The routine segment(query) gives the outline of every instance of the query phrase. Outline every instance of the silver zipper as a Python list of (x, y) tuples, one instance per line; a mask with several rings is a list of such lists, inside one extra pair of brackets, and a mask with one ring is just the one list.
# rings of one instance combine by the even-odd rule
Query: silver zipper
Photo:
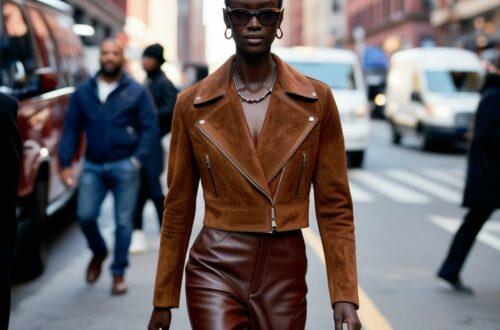
[(274, 197), (272, 202), (271, 217), (272, 221), (271, 222), (272, 232), (274, 232), (277, 230), (277, 226), (275, 216), (275, 204), (277, 196), (279, 191), (286, 167), (286, 165), (285, 165), (282, 170), (282, 171)]
[[(290, 150), (289, 154), (284, 160), (277, 168), (280, 168), (286, 164), (290, 158), (289, 157), (290, 154), (291, 155), (296, 151), (296, 147), (300, 146), (308, 136), (309, 134), (319, 121), (318, 120), (314, 120), (316, 121), (312, 122), (312, 125), (310, 125), (308, 130), (306, 130), (299, 140), (296, 143)], [(276, 174), (272, 173), (273, 177)]]
[(255, 180), (242, 169), (238, 165), (232, 158), (227, 155), (225, 151), (221, 148), (217, 142), (213, 139), (196, 124), (197, 129), (217, 147), (225, 157), (225, 158), (229, 160), (232, 165), (236, 167), (239, 172), (255, 187), (260, 191), (268, 198), (272, 205), (271, 210), (271, 229), (268, 233), (274, 233), (278, 229), (276, 224), (275, 213), (275, 201), (281, 181), (283, 177), (284, 169), (286, 166), (283, 169), (274, 199), (259, 185), (255, 181)]
[(212, 186), (214, 194), (216, 197), (218, 196), (216, 187), (214, 178), (212, 172), (209, 156), (207, 155), (205, 155), (205, 163), (208, 171)]
[(302, 156), (302, 162), (300, 175), (298, 184), (297, 185), (296, 191), (295, 195), (298, 195), (302, 182), (304, 173), (307, 166), (307, 153), (303, 153)]
[[(276, 225), (276, 221), (274, 211), (274, 202), (272, 198), (259, 184), (255, 182), (255, 180), (238, 166), (238, 164), (229, 157), (219, 145), (217, 142), (216, 142), (196, 124), (196, 128), (208, 139), (212, 142), (227, 159), (249, 182), (263, 194), (268, 198), (272, 205), (271, 210), (271, 229), (270, 233), (274, 232), (278, 229)], [(273, 231), (273, 224), (275, 229)]]

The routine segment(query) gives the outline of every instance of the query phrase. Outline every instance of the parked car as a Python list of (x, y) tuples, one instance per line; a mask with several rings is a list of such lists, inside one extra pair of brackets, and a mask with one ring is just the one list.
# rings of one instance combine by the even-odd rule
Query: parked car
[[(15, 259), (14, 276), (18, 279), (27, 279), (37, 275), (43, 268), (42, 230), (51, 215), (64, 208), (72, 198), (74, 191), (63, 184), (58, 175), (57, 148), (60, 139), (67, 103), (76, 83), (86, 77), (79, 38), (72, 32), (73, 22), (70, 7), (61, 1), (2, 1), (0, 8), (3, 19), (0, 43), (0, 90), (19, 99), (18, 123), (24, 146), (19, 192), (19, 203), (18, 207), (19, 225)], [(80, 154), (73, 160), (79, 164), (82, 153), (80, 149)]]
[(366, 148), (368, 147), (370, 134), (370, 120), (369, 105), (363, 77), (360, 65), (355, 53), (347, 50), (327, 48), (294, 47), (290, 48), (279, 48), (273, 51), (290, 65), (309, 77), (322, 81), (331, 87), (341, 118), (348, 160), (350, 167), (362, 167)]
[(470, 129), (479, 100), (479, 92), (484, 72), (480, 60), (476, 54), (467, 50), (452, 48), (416, 48), (398, 52), (392, 55), (388, 77), (386, 115), (392, 126), (392, 142), (399, 145), (404, 135), (416, 135), (421, 137), (423, 149), (433, 148), (439, 142), (452, 142), (464, 140)]

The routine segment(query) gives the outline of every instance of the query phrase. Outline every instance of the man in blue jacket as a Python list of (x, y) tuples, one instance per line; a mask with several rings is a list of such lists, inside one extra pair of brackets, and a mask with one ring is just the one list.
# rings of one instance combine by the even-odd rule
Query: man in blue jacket
[(87, 269), (86, 278), (89, 284), (95, 283), (99, 277), (102, 264), (107, 255), (107, 248), (97, 224), (101, 205), (108, 191), (112, 192), (114, 196), (116, 230), (115, 239), (114, 259), (111, 265), (111, 272), (113, 277), (112, 294), (118, 295), (127, 292), (127, 287), (124, 280), (125, 269), (128, 265), (128, 253), (132, 230), (132, 220), (136, 203), (140, 181), (139, 172), (141, 165), (146, 162), (153, 141), (157, 140), (158, 130), (155, 106), (147, 90), (141, 85), (132, 80), (123, 70), (124, 62), (123, 47), (114, 39), (107, 39), (100, 46), (100, 71), (92, 78), (80, 85), (72, 96), (66, 116), (59, 152), (62, 179), (67, 185), (76, 186), (72, 165), (72, 159), (79, 146), (81, 133), (85, 132), (86, 142), (85, 160), (79, 182), (77, 213), (80, 225), (93, 255)]

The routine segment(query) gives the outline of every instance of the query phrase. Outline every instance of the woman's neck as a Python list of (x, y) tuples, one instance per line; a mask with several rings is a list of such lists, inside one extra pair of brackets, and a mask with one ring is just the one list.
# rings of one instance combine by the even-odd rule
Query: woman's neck
[(248, 55), (237, 51), (235, 59), (235, 67), (237, 75), (245, 84), (251, 84), (260, 83), (264, 81), (273, 74), (273, 67), (271, 53), (267, 52), (260, 55)]

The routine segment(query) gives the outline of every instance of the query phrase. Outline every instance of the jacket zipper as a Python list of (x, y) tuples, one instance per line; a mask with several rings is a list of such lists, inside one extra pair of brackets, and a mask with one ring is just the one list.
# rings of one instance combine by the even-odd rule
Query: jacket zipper
[(209, 175), (214, 193), (215, 196), (218, 197), (217, 191), (214, 178), (212, 172), (212, 170), (209, 157), (208, 155), (205, 155), (205, 162)]
[(300, 175), (298, 183), (296, 188), (296, 192), (295, 195), (297, 196), (299, 193), (303, 178), (304, 173), (307, 166), (307, 153), (303, 153), (302, 156), (302, 162)]
[[(199, 127), (196, 125), (199, 131), (217, 147), (225, 157), (250, 183), (260, 191), (268, 198), (272, 205), (271, 210), (271, 228), (270, 233), (274, 233), (278, 229), (276, 225), (275, 216), (275, 202), (273, 198), (251, 177), (242, 169), (238, 165), (232, 158), (227, 155), (214, 139), (213, 139)], [(279, 189), (279, 183), (278, 186)], [(276, 199), (276, 194), (275, 197)]]
[(286, 167), (286, 165), (285, 165), (282, 170), (282, 171), (278, 184), (277, 189), (272, 202), (271, 220), (271, 224), (272, 232), (274, 232), (277, 230), (277, 226), (275, 216), (275, 204), (277, 196), (279, 191)]

